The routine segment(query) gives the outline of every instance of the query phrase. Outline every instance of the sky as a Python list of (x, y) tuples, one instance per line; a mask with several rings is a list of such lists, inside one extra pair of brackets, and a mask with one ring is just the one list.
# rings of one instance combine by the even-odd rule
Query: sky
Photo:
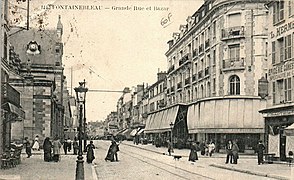
[[(126, 1), (118, 0), (114, 1), (82, 0), (45, 0), (40, 2), (39, 0), (31, 0), (31, 6), (34, 11), (46, 11), (46, 28), (55, 28), (57, 24), (58, 15), (61, 15), (61, 21), (63, 25), (63, 39), (64, 45), (63, 64), (69, 92), (75, 95), (73, 88), (79, 86), (78, 82), (85, 80), (87, 88), (91, 90), (116, 90), (121, 91), (126, 87), (131, 87), (140, 84), (150, 85), (156, 82), (156, 75), (158, 71), (167, 71), (167, 60), (165, 54), (168, 49), (167, 41), (171, 40), (173, 32), (179, 32), (179, 28), (181, 24), (186, 24), (187, 17), (192, 15), (203, 3), (203, 0), (174, 0), (167, 1), (163, 0), (157, 1), (148, 0), (144, 1)], [(103, 121), (111, 111), (116, 111), (116, 104), (118, 99), (123, 93), (88, 92), (86, 99), (86, 115), (87, 121)], [(69, 9), (72, 5), (82, 5), (83, 7), (87, 6), (93, 10)], [(46, 3), (54, 4), (49, 9), (45, 10)]]

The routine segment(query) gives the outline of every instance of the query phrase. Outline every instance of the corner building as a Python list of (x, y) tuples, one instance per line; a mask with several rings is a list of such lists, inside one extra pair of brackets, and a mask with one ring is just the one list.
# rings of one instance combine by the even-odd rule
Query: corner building
[(268, 63), (269, 65), (268, 70), (269, 90), (269, 94), (266, 108), (260, 111), (263, 115), (265, 120), (266, 146), (269, 153), (275, 153), (280, 160), (286, 160), (289, 151), (293, 151), (294, 145), (294, 103), (293, 99), (294, 95), (293, 89), (294, 81), (294, 59), (293, 61), (294, 53), (293, 47), (294, 41), (294, 1), (270, 1), (266, 5), (269, 9), (269, 26), (268, 24), (269, 36), (268, 48), (269, 56)]
[(237, 140), (240, 148), (241, 152), (253, 152), (258, 140), (264, 138), (264, 121), (261, 114), (257, 111), (265, 107), (266, 103), (262, 95), (267, 87), (263, 88), (261, 82), (266, 82), (267, 74), (267, 59), (268, 33), (267, 29), (268, 11), (264, 5), (266, 1), (262, 0), (251, 1), (229, 0), (206, 0), (202, 6), (191, 16), (187, 17), (187, 25), (180, 25), (180, 32), (173, 34), (173, 39), (168, 42), (170, 48), (166, 53), (168, 64), (167, 93), (168, 105), (179, 104), (186, 104), (188, 108), (186, 119), (187, 123), (187, 138), (199, 141), (205, 140), (207, 141), (212, 140), (216, 143), (217, 151), (221, 151), (229, 139)]

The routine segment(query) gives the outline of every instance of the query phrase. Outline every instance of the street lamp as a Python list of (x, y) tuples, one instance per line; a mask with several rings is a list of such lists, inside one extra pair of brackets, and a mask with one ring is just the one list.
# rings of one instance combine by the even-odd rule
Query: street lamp
[(171, 147), (173, 150), (173, 134), (172, 133), (174, 125), (171, 121), (170, 125), (171, 129)]
[[(87, 147), (86, 149), (87, 144), (86, 129), (86, 101), (85, 97), (83, 102), (84, 108), (84, 118), (83, 125), (83, 129), (84, 135), (83, 133), (84, 145), (84, 152), (87, 152)], [(85, 83), (86, 85), (85, 78), (83, 82), (80, 83), (83, 83), (83, 87), (85, 88)], [(86, 96), (86, 93), (85, 94)]]
[(84, 180), (84, 166), (82, 147), (82, 136), (83, 118), (83, 105), (85, 101), (86, 96), (86, 92), (89, 90), (83, 86), (83, 82), (79, 82), (80, 87), (74, 88), (74, 89), (76, 93), (77, 102), (79, 107), (79, 132), (78, 136), (79, 140), (79, 149), (77, 158), (76, 173), (76, 180)]

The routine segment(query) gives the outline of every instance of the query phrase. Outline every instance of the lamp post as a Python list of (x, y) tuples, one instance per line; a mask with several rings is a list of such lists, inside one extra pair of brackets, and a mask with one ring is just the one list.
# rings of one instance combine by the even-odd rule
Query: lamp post
[(170, 125), (171, 129), (171, 147), (173, 150), (173, 133), (172, 133), (174, 125), (171, 121)]
[(82, 136), (83, 118), (83, 105), (85, 101), (86, 93), (89, 90), (83, 86), (83, 82), (79, 82), (80, 86), (74, 89), (76, 93), (77, 102), (79, 107), (79, 132), (78, 136), (79, 140), (79, 149), (77, 158), (76, 171), (76, 180), (84, 180), (84, 164), (82, 147)]
[[(84, 99), (83, 106), (84, 104), (84, 118), (83, 125), (83, 129), (84, 135), (83, 133), (84, 145), (84, 152), (87, 152), (86, 145), (87, 147), (87, 143), (86, 130), (86, 105), (85, 107), (86, 103), (86, 99)], [(84, 87), (85, 89), (85, 83), (86, 85), (85, 78), (83, 82)], [(84, 97), (86, 98), (86, 96)]]

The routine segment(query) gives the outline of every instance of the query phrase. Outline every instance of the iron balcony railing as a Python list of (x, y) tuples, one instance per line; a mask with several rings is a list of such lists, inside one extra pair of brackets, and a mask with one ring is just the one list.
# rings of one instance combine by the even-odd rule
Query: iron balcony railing
[(245, 33), (244, 26), (235, 26), (233, 27), (222, 29), (222, 40), (230, 39), (235, 38), (240, 38), (245, 37)]
[(229, 59), (223, 60), (223, 69), (232, 69), (241, 68), (245, 68), (244, 62), (244, 58), (233, 58)]

